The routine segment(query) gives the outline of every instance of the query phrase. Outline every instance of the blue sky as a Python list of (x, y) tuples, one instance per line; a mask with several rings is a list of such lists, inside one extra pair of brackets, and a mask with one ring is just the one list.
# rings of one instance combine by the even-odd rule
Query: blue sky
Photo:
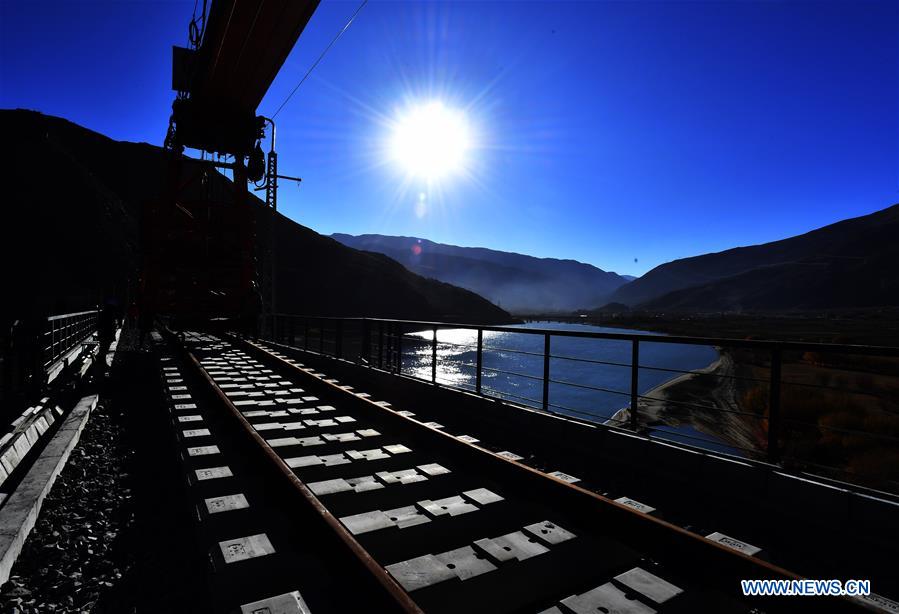
[[(899, 3), (891, 1), (491, 2), (418, 3), (371, 1), (277, 118), (281, 172), (303, 176), (302, 188), (284, 184), (279, 197), (282, 212), (317, 231), (414, 235), (444, 242), (582, 260), (619, 273), (637, 274), (676, 258), (782, 238), (899, 202)], [(18, 2), (0, 1), (0, 108), (25, 107), (64, 117), (117, 139), (162, 143), (170, 109), (170, 45), (184, 44), (193, 2)], [(410, 103), (433, 100), (466, 112), (476, 138), (466, 174), (429, 186), (408, 178), (384, 157), (390, 122)], [(359, 4), (324, 0), (258, 111), (271, 114)]]

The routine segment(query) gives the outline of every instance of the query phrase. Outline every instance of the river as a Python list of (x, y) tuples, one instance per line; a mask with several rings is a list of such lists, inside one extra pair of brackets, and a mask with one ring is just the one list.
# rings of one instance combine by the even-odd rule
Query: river
[[(619, 410), (629, 405), (631, 385), (631, 358), (632, 346), (631, 341), (554, 336), (551, 343), (549, 411), (598, 422), (605, 422)], [(544, 337), (537, 334), (485, 331), (483, 339), (483, 361), (482, 390), (487, 394), (537, 408), (542, 406)], [(718, 351), (711, 346), (674, 344), (644, 341), (640, 343), (638, 390), (641, 395), (681, 374), (661, 369), (687, 371), (705, 368), (718, 358)], [(468, 329), (447, 329), (437, 331), (438, 365), (436, 377), (439, 383), (470, 390), (475, 390), (477, 331)], [(431, 377), (431, 330), (409, 334), (422, 341), (404, 351), (403, 372), (429, 381)], [(611, 333), (654, 334), (645, 331), (553, 322), (531, 322), (509, 328)], [(719, 451), (731, 451), (728, 446), (711, 440), (704, 442), (693, 440), (695, 429), (684, 425), (661, 429), (654, 435)]]

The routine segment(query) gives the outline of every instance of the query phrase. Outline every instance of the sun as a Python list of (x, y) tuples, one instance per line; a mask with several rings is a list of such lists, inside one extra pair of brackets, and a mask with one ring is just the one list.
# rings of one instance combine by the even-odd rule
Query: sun
[(468, 155), (472, 145), (469, 124), (463, 111), (448, 108), (441, 101), (432, 101), (409, 108), (393, 124), (389, 150), (391, 159), (410, 175), (428, 180), (436, 180), (463, 171), (468, 161)]

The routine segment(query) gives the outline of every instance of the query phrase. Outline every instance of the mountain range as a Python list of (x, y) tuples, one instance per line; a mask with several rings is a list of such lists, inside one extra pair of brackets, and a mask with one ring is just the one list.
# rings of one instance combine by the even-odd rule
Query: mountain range
[(587, 311), (610, 313), (626, 309), (656, 312), (774, 312), (889, 307), (899, 307), (899, 204), (867, 215), (844, 220), (803, 234), (776, 241), (675, 260), (658, 266), (637, 279), (610, 273), (593, 266), (571, 260), (541, 258), (481, 248), (467, 248), (432, 242), (421, 238), (378, 235), (331, 235), (342, 243), (363, 250), (385, 254), (417, 273), (473, 290), (497, 304), (518, 314)]
[[(277, 311), (319, 315), (352, 315), (492, 323), (509, 322), (512, 316), (498, 306), (519, 313), (573, 312), (613, 303), (616, 311), (627, 308), (651, 311), (722, 312), (817, 310), (899, 306), (899, 204), (783, 240), (676, 260), (657, 267), (635, 280), (580, 262), (440, 244), (419, 238), (373, 235), (325, 237), (277, 214)], [(101, 296), (133, 285), (139, 259), (141, 202), (160, 196), (166, 174), (162, 149), (145, 143), (118, 142), (67, 121), (31, 111), (0, 111), (0, 128), (17, 153), (4, 168), (7, 199), (3, 212), (5, 292), (2, 311), (38, 310), (59, 313), (97, 303)], [(212, 180), (226, 193), (234, 187), (223, 175), (215, 174)], [(265, 210), (257, 198), (258, 212)]]
[[(141, 205), (149, 199), (160, 198), (165, 186), (166, 162), (161, 148), (144, 143), (119, 142), (60, 118), (24, 110), (0, 110), (0, 129), (15, 153), (4, 167), (3, 252), (5, 287), (3, 310), (8, 315), (30, 310), (40, 313), (61, 313), (93, 306), (109, 294), (124, 296), (134, 285), (139, 257)], [(275, 218), (277, 243), (275, 273), (279, 282), (275, 310), (308, 315), (357, 316), (492, 323), (511, 322), (510, 315), (473, 292), (417, 275), (383, 255), (354, 250), (278, 214)], [(212, 189), (226, 195), (234, 186), (220, 173), (211, 174)], [(257, 217), (267, 213), (263, 203), (252, 196)], [(198, 164), (187, 159), (184, 165)]]
[(415, 273), (471, 290), (505, 309), (517, 314), (538, 313), (566, 313), (599, 305), (608, 300), (614, 291), (628, 282), (628, 278), (578, 261), (535, 257), (521, 254), (474, 247), (461, 247), (435, 242), (421, 238), (372, 234), (359, 235), (333, 234), (333, 238), (350, 247), (388, 256)]
[(815, 310), (899, 306), (899, 204), (870, 214), (845, 220), (796, 236), (777, 241), (676, 260), (656, 267), (641, 277), (617, 289), (609, 301), (648, 311), (770, 311)]

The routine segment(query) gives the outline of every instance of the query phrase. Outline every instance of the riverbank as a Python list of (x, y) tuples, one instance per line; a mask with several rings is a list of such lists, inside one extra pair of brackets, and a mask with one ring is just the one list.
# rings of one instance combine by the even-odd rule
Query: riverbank
[[(674, 378), (655, 387), (643, 394), (638, 402), (638, 423), (640, 428), (649, 431), (663, 429), (696, 431), (696, 435), (684, 435), (674, 438), (699, 447), (719, 447), (719, 442), (749, 456), (759, 456), (764, 450), (764, 431), (760, 417), (750, 416), (740, 410), (740, 399), (744, 392), (738, 378), (739, 365), (732, 354), (725, 349), (719, 349), (719, 357), (706, 367)], [(631, 418), (629, 408), (623, 408), (612, 416), (608, 424), (628, 424)], [(694, 436), (698, 440), (690, 441)]]

